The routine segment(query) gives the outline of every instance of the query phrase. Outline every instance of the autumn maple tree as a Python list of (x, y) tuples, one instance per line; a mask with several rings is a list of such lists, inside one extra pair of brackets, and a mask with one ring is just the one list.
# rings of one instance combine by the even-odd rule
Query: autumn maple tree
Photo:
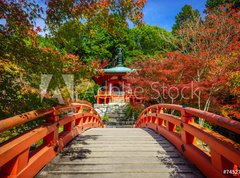
[[(227, 87), (225, 85), (229, 78), (228, 75), (232, 75), (232, 74), (239, 70), (240, 63), (239, 62), (239, 45), (240, 47), (239, 38), (240, 31), (239, 20), (239, 11), (234, 9), (226, 12), (225, 7), (231, 9), (232, 4), (224, 6), (219, 6), (218, 11), (214, 11), (210, 10), (206, 13), (208, 14), (204, 22), (198, 21), (198, 23), (192, 24), (193, 23), (186, 24), (186, 26), (179, 30), (179, 34), (182, 38), (183, 50), (188, 52), (187, 54), (199, 59), (204, 65), (197, 71), (195, 80), (200, 83), (204, 84), (206, 88), (207, 94), (207, 98), (205, 99), (204, 110), (208, 110), (212, 97), (212, 108), (224, 103), (219, 96), (228, 95), (230, 94), (226, 92)], [(240, 96), (235, 96), (235, 101)]]
[[(97, 1), (93, 0), (89, 1), (75, 1), (71, 0), (67, 1), (53, 0), (44, 1), (24, 0), (2, 0), (0, 3), (0, 17), (3, 22), (0, 26), (0, 38), (1, 42), (0, 46), (1, 56), (0, 70), (1, 74), (0, 81), (0, 96), (1, 100), (0, 107), (0, 114), (2, 118), (55, 104), (53, 100), (45, 100), (41, 102), (39, 88), (42, 74), (54, 74), (50, 87), (53, 89), (57, 86), (63, 86), (61, 74), (71, 74), (75, 76), (77, 86), (79, 80), (86, 78), (90, 79), (97, 73), (95, 69), (102, 65), (97, 64), (98, 58), (104, 59), (111, 56), (107, 56), (108, 52), (97, 46), (105, 39), (99, 38), (102, 34), (107, 33), (115, 40), (124, 33), (122, 29), (127, 29), (127, 19), (136, 24), (141, 24), (143, 15), (142, 10), (145, 0), (129, 1), (119, 1), (107, 0)], [(73, 39), (68, 31), (76, 31), (75, 35), (81, 35), (90, 36), (86, 40), (84, 48), (74, 49), (79, 45), (68, 45)], [(40, 37), (38, 33), (42, 31), (44, 27), (36, 26), (36, 20), (40, 18), (45, 20), (49, 38)], [(85, 56), (90, 55), (91, 51), (96, 51), (97, 47), (99, 52), (103, 56), (96, 55), (92, 55), (91, 60), (82, 60), (85, 52)], [(71, 24), (79, 24), (84, 27), (82, 31), (76, 30), (76, 26)], [(64, 48), (62, 48), (62, 39), (66, 42)], [(96, 33), (99, 39), (95, 40)], [(67, 49), (69, 46), (73, 46), (73, 48)], [(90, 62), (94, 58), (96, 62)], [(51, 42), (55, 40), (57, 43)], [(111, 43), (110, 39), (107, 43)], [(107, 48), (110, 45), (106, 44)], [(69, 25), (70, 27), (64, 28)], [(104, 60), (100, 63), (104, 63)]]
[[(22, 112), (53, 105), (55, 101), (43, 100), (47, 102), (40, 103), (39, 85), (41, 74), (55, 73), (50, 87), (54, 89), (61, 81), (61, 74), (72, 74), (80, 81), (75, 81), (78, 86), (91, 80), (91, 76), (96, 74), (96, 69), (106, 67), (107, 63), (114, 66), (114, 59), (117, 53), (117, 48), (121, 46), (126, 64), (137, 70), (128, 77), (133, 89), (137, 89), (137, 96), (145, 96), (145, 105), (159, 102), (182, 104), (217, 113), (233, 118), (239, 118), (239, 33), (239, 15), (238, 4), (225, 4), (231, 0), (219, 3), (223, 6), (206, 9), (206, 16), (201, 20), (199, 13), (189, 6), (185, 6), (185, 13), (180, 13), (178, 27), (174, 30), (174, 34), (158, 27), (143, 24), (143, 8), (146, 0), (81, 0), (77, 1), (71, 0), (67, 1), (53, 0), (46, 1), (44, 5), (33, 0), (1, 0), (0, 18), (5, 21), (0, 26), (0, 42), (1, 57), (0, 70), (1, 74), (0, 81), (0, 96), (1, 100), (0, 107), (2, 118)], [(48, 37), (43, 37), (38, 34), (44, 29), (35, 25), (38, 18), (45, 20)], [(207, 5), (218, 4), (216, 0), (209, 0)], [(131, 29), (128, 25), (129, 20), (136, 26)], [(93, 89), (97, 87), (92, 85)], [(144, 88), (143, 92), (140, 87)]]
[[(169, 102), (186, 105), (205, 110), (219, 113), (224, 112), (224, 116), (239, 118), (239, 112), (237, 111), (239, 107), (239, 83), (237, 79), (237, 74), (239, 74), (239, 68), (240, 64), (239, 57), (240, 57), (239, 50), (240, 45), (239, 38), (240, 31), (239, 20), (239, 12), (235, 10), (226, 11), (220, 6), (218, 11), (209, 11), (207, 16), (203, 22), (199, 19), (186, 23), (176, 32), (180, 38), (178, 48), (178, 52), (171, 52), (163, 56), (142, 61), (132, 65), (132, 68), (137, 69), (137, 73), (130, 74), (129, 81), (134, 88), (143, 87), (146, 101), (150, 103)], [(192, 86), (194, 93), (194, 97), (189, 96)], [(227, 99), (230, 104), (225, 104)]]
[(78, 57), (71, 54), (63, 54), (55, 48), (53, 48), (39, 45), (39, 37), (38, 32), (42, 29), (39, 27), (35, 27), (35, 19), (41, 17), (43, 10), (40, 5), (33, 1), (18, 1), (13, 0), (9, 1), (1, 1), (0, 4), (1, 8), (0, 17), (5, 20), (5, 24), (0, 24), (0, 38), (1, 42), (0, 47), (1, 54), (0, 59), (0, 71), (1, 75), (0, 80), (0, 112), (1, 118), (8, 117), (15, 114), (55, 104), (55, 100), (43, 100), (46, 102), (41, 102), (40, 97), (40, 90), (39, 90), (41, 74), (54, 74), (53, 83), (52, 88), (58, 85), (61, 74), (69, 73), (83, 76), (92, 72), (91, 68), (87, 68), (82, 62), (78, 60)]
[(147, 0), (129, 0), (131, 1), (121, 0), (117, 1), (113, 0), (88, 0), (90, 1), (83, 0), (77, 1), (71, 0), (67, 1), (53, 0), (49, 0), (48, 2), (47, 17), (47, 21), (51, 29), (56, 28), (67, 21), (76, 20), (84, 21), (84, 20), (88, 22), (88, 25), (95, 24), (99, 24), (103, 28), (111, 28), (115, 25), (115, 21), (120, 22), (118, 25), (123, 25), (127, 26), (127, 18), (131, 21), (136, 24), (138, 24), (142, 22), (143, 15), (142, 10), (146, 1)]

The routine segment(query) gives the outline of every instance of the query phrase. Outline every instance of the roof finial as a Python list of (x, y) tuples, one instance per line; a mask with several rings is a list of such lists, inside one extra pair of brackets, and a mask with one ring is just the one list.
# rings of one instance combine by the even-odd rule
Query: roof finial
[(118, 53), (118, 65), (116, 66), (123, 66), (122, 55), (122, 48), (118, 48), (119, 52)]

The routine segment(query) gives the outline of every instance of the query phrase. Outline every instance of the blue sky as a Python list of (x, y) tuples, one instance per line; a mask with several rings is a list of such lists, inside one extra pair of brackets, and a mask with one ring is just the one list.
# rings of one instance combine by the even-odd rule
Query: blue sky
[(192, 5), (193, 9), (198, 9), (202, 15), (205, 6), (206, 0), (148, 0), (143, 10), (145, 23), (151, 25), (157, 25), (169, 31), (171, 31), (172, 26), (175, 22), (175, 17), (181, 10), (181, 9), (185, 4)]
[[(198, 9), (202, 15), (205, 6), (206, 0), (148, 0), (148, 1), (145, 5), (144, 10), (143, 8), (144, 17), (143, 19), (146, 24), (153, 25), (157, 25), (169, 31), (171, 31), (172, 27), (175, 22), (175, 17), (181, 10), (181, 9), (185, 4), (192, 5), (193, 9)], [(40, 19), (36, 19), (36, 26), (44, 27), (44, 21)], [(0, 19), (0, 24), (6, 22), (2, 19)], [(133, 26), (130, 22), (129, 26), (133, 28)], [(44, 31), (39, 34), (44, 35)], [(41, 5), (45, 6), (44, 4)]]

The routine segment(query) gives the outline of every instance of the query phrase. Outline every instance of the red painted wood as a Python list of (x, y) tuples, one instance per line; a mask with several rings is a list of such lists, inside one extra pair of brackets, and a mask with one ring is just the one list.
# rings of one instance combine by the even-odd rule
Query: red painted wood
[[(5, 143), (0, 147), (0, 177), (32, 177), (38, 173), (48, 162), (52, 160), (63, 147), (76, 136), (81, 133), (88, 129), (96, 127), (104, 127), (104, 126), (98, 114), (90, 105), (74, 103), (68, 106), (62, 106), (53, 108), (49, 108), (45, 110), (34, 111), (26, 113), (27, 117), (16, 116), (2, 121), (3, 125), (0, 125), (0, 130), (3, 131), (10, 128), (26, 122), (27, 122), (26, 117), (31, 118), (27, 121), (33, 120), (41, 116), (48, 116), (47, 120), (48, 124), (43, 125), (36, 128)], [(57, 117), (59, 112), (70, 110), (69, 109), (78, 111), (76, 113), (71, 115), (67, 115), (61, 118)], [(41, 139), (43, 139), (43, 144), (30, 153), (29, 152), (30, 146)], [(64, 127), (63, 132), (59, 133), (58, 128), (62, 126)], [(33, 117), (33, 113), (37, 113)], [(10, 124), (6, 123), (10, 120)], [(17, 117), (20, 120), (16, 120)], [(85, 119), (85, 122), (82, 121)]]
[[(211, 123), (225, 128), (237, 134), (240, 134), (240, 122), (234, 121), (215, 114), (199, 110), (192, 108), (185, 108), (179, 105), (163, 104), (157, 104), (159, 105), (154, 105), (147, 108), (141, 113), (134, 127), (147, 127), (152, 129), (161, 134), (176, 146), (182, 154), (190, 160), (194, 164), (208, 177), (228, 177), (222, 173), (225, 169), (232, 170), (237, 170), (240, 166), (240, 144), (237, 143), (215, 132), (203, 127), (196, 123), (194, 121), (193, 117), (196, 116), (202, 118)], [(205, 151), (196, 144), (196, 138), (200, 139), (210, 147), (211, 151), (209, 152)], [(163, 108), (168, 109), (176, 110), (181, 112), (181, 117), (163, 113)], [(156, 114), (152, 112), (155, 108), (157, 115), (157, 120), (153, 123), (151, 118)], [(181, 128), (180, 135), (175, 132), (175, 126)], [(164, 120), (166, 122), (166, 126), (163, 125)], [(240, 175), (235, 175), (235, 177), (240, 177)]]

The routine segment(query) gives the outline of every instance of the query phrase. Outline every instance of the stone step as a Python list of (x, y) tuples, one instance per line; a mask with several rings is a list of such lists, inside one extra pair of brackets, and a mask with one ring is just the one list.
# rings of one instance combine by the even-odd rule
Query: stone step
[(116, 128), (132, 128), (134, 126), (132, 125), (116, 125)]
[(122, 109), (116, 108), (117, 109), (109, 108), (95, 108), (96, 111), (99, 111), (109, 113), (114, 113), (114, 112), (118, 113), (122, 114), (120, 113), (125, 113), (126, 111), (126, 109)]
[(111, 122), (116, 121), (118, 124), (123, 125), (123, 124), (128, 125), (132, 125), (136, 122), (130, 121), (118, 121), (118, 120), (113, 118), (109, 118), (109, 122)]
[(132, 125), (136, 122), (130, 121), (118, 121), (118, 124), (121, 125)]
[(105, 115), (109, 116), (108, 117), (120, 118), (124, 119), (122, 118), (126, 118), (126, 115), (124, 113), (120, 114), (114, 113), (105, 113)]
[[(123, 121), (137, 121), (131, 118), (125, 117)], [(117, 119), (120, 121), (121, 121), (122, 118)]]

